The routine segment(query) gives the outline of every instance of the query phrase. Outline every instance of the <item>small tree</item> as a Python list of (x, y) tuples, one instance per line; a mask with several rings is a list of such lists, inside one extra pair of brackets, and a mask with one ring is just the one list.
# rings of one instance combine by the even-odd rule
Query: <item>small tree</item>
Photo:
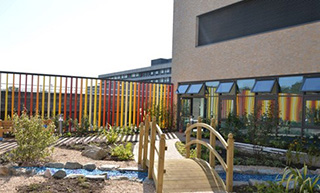
[(22, 112), (24, 113), (19, 117), (16, 113), (13, 118), (15, 139), (17, 140), (18, 147), (12, 151), (10, 156), (10, 160), (18, 163), (22, 165), (28, 165), (35, 164), (38, 162), (43, 161), (45, 157), (49, 156), (53, 152), (53, 148), (48, 147), (57, 141), (57, 137), (53, 136), (55, 125), (54, 127), (54, 123), (51, 123), (45, 127), (44, 127), (42, 119), (38, 115), (29, 117), (26, 112)]

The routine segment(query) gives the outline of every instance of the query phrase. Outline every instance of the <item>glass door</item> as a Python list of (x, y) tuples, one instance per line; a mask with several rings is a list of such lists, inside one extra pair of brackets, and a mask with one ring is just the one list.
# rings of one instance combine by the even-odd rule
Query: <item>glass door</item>
[(187, 124), (189, 123), (192, 111), (192, 99), (188, 98), (183, 98), (181, 99), (180, 116), (180, 120), (179, 129), (185, 130)]
[(220, 109), (218, 118), (219, 122), (219, 127), (221, 128), (225, 127), (226, 121), (229, 115), (230, 114), (235, 113), (235, 97), (233, 96), (221, 96), (219, 102), (219, 109)]
[(310, 137), (308, 136), (318, 135), (319, 137), (320, 133), (320, 98), (318, 97), (312, 96), (308, 97), (306, 96), (304, 100), (304, 106), (303, 110), (304, 118), (304, 135)]

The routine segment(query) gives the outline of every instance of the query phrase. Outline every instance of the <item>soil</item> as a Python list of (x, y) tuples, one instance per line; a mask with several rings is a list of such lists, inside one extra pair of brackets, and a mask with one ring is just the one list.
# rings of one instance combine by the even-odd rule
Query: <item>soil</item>
[(81, 178), (77, 179), (51, 179), (41, 183), (33, 183), (27, 186), (20, 186), (17, 188), (17, 192), (22, 193), (29, 193), (48, 192), (52, 193), (69, 192), (82, 192), (95, 193), (99, 193), (103, 191), (104, 186), (108, 185), (108, 183), (104, 181), (91, 181)]

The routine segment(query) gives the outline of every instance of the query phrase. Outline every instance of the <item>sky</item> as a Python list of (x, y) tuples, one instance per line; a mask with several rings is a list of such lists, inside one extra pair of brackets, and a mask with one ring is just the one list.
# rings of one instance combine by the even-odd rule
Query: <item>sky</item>
[(172, 57), (173, 0), (0, 0), (0, 71), (7, 71), (51, 74), (95, 77), (102, 74), (143, 67), (150, 66), (152, 59)]

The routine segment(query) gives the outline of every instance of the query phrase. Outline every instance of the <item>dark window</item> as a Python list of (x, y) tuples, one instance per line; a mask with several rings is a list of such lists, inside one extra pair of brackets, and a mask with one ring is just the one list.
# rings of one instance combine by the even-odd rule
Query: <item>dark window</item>
[(233, 82), (223, 82), (225, 83), (220, 83), (216, 91), (216, 93), (230, 93), (231, 90), (234, 84)]
[(187, 90), (189, 86), (189, 85), (180, 85), (177, 90), (177, 94), (184, 94)]
[(252, 90), (252, 92), (271, 92), (273, 87), (275, 83), (275, 80), (260, 80), (256, 81), (256, 82)]
[(201, 89), (203, 86), (203, 84), (192, 84), (191, 86), (190, 84), (189, 90), (188, 88), (187, 94), (198, 94), (201, 90)]
[(246, 36), (270, 31), (320, 20), (320, 0), (280, 0), (276, 1), (266, 0), (246, 0), (213, 11), (202, 15), (198, 16), (198, 44), (199, 46)]
[(306, 78), (301, 90), (301, 91), (306, 92), (320, 91), (320, 77), (314, 77), (312, 78)]

